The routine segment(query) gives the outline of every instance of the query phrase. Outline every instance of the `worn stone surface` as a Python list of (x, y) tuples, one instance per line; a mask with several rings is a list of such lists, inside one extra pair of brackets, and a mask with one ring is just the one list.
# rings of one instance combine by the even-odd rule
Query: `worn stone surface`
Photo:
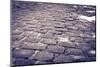
[(64, 47), (58, 46), (48, 46), (47, 50), (51, 52), (58, 53), (64, 53)]
[(39, 42), (46, 44), (48, 44), (55, 45), (57, 41), (53, 39), (43, 39)]
[(69, 56), (69, 54), (72, 55), (82, 55), (83, 53), (81, 49), (70, 48), (65, 51), (67, 55), (68, 54)]
[(74, 43), (63, 42), (59, 42), (59, 45), (66, 47), (73, 48), (71, 47), (75, 48), (76, 46), (76, 44)]
[(13, 1), (11, 7), (12, 10), (10, 11), (12, 12), (11, 17), (11, 58), (13, 65), (23, 65), (42, 64), (46, 64), (59, 63), (70, 62), (91, 61), (95, 61), (96, 59), (96, 22), (95, 18), (93, 19), (90, 18), (95, 17), (96, 13), (96, 7), (91, 5), (92, 6), (86, 5), (79, 5), (63, 4), (59, 4), (41, 3), (35, 2)]
[(30, 58), (30, 59), (34, 59), (42, 61), (49, 61), (53, 59), (53, 53), (52, 53), (45, 51), (39, 51), (41, 52), (37, 52), (34, 56), (34, 53)]
[(73, 62), (74, 60), (72, 56), (68, 55), (69, 56), (61, 55), (57, 57), (53, 60), (55, 63), (60, 63), (69, 62)]
[(29, 43), (25, 42), (22, 47), (22, 48), (27, 49), (36, 49), (41, 50), (46, 49), (47, 45), (42, 43)]
[(34, 50), (30, 50), (26, 49), (28, 50), (24, 49), (15, 49), (13, 55), (13, 56), (17, 58), (22, 58), (20, 57), (25, 58), (27, 58), (31, 56), (33, 54), (34, 54), (35, 51)]

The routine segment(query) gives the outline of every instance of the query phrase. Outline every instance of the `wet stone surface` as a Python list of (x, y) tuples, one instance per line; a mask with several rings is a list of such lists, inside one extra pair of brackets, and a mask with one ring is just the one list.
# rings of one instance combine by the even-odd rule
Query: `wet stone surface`
[[(96, 60), (96, 20), (93, 17), (95, 17), (96, 10), (95, 12), (96, 7), (91, 5), (91, 6), (84, 5), (58, 4), (41, 3), (35, 2), (31, 2), (13, 1), (12, 3), (12, 7), (11, 26), (11, 54), (12, 65), (20, 66), (25, 65), (45, 64), (62, 63), (76, 62), (94, 61)], [(90, 19), (92, 18), (94, 19)]]

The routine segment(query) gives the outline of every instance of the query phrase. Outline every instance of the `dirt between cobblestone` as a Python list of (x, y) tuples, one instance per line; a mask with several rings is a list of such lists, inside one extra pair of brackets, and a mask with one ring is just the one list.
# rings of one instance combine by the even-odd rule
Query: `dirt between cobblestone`
[(96, 20), (90, 21), (81, 18), (77, 18), (81, 16), (81, 15), (89, 17), (95, 16), (95, 13), (96, 7), (91, 5), (92, 6), (86, 5), (80, 5), (62, 4), (45, 3), (33, 2), (27, 2), (17, 1), (13, 1), (11, 7), (12, 10), (10, 11), (12, 12), (11, 19), (11, 54), (12, 65), (20, 66), (21, 65), (27, 65), (46, 64), (64, 63), (71, 62), (78, 62), (95, 61), (96, 59), (96, 37), (95, 39), (96, 31)]

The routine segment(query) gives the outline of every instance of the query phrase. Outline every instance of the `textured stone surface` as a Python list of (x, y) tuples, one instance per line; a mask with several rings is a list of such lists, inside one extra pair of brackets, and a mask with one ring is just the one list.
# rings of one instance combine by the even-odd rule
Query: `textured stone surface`
[(82, 50), (80, 49), (70, 48), (65, 51), (67, 53), (65, 54), (75, 55), (79, 55), (83, 54)]
[(48, 61), (53, 59), (53, 53), (50, 53), (46, 51), (39, 51), (41, 52), (37, 52), (34, 56), (34, 53), (30, 58), (30, 59), (34, 59), (42, 61)]
[[(13, 65), (25, 65), (42, 64), (46, 64), (59, 63), (70, 62), (91, 61), (95, 61), (96, 59), (96, 22), (95, 18), (96, 12), (96, 7), (91, 5), (91, 6), (84, 5), (80, 5), (62, 4), (57, 4), (41, 3), (35, 2), (13, 1), (11, 7), (12, 10), (10, 11), (12, 12), (11, 17), (11, 58)], [(94, 17), (94, 19), (90, 19), (93, 17)]]
[(74, 47), (72, 48), (76, 47), (76, 44), (74, 43), (62, 42), (60, 42), (59, 45), (66, 47), (71, 47), (69, 48)]
[(30, 50), (26, 49), (28, 50), (24, 49), (17, 49), (15, 50), (14, 51), (13, 56), (17, 58), (19, 57), (26, 58), (30, 57), (35, 51), (34, 50)]
[(27, 59), (15, 59), (17, 60), (13, 61), (14, 65), (18, 66), (29, 65), (33, 65), (35, 62), (33, 60)]
[(53, 60), (55, 63), (60, 63), (69, 62), (73, 62), (74, 61), (72, 56), (68, 55), (70, 56), (61, 55), (57, 57)]
[(64, 47), (58, 46), (48, 46), (47, 50), (51, 52), (58, 53), (64, 53)]
[(48, 44), (55, 45), (57, 41), (53, 39), (43, 39), (39, 42), (46, 44)]
[(31, 49), (40, 49), (41, 50), (46, 48), (48, 46), (46, 44), (40, 43), (26, 43), (28, 42), (24, 43), (24, 46), (23, 44), (22, 48)]

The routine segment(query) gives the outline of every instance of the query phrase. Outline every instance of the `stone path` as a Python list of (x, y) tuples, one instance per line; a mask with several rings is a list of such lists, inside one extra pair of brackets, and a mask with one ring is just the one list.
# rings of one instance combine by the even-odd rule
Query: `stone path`
[(23, 65), (27, 65), (46, 64), (64, 63), (69, 62), (80, 62), (91, 61), (95, 61), (96, 59), (96, 41), (95, 37), (96, 27), (95, 20), (91, 21), (89, 21), (85, 19), (79, 18), (81, 16), (86, 16), (90, 17), (95, 16), (95, 6), (88, 6), (74, 5), (56, 4), (43, 3), (31, 2), (27, 2), (15, 1), (13, 3), (12, 1), (12, 6), (11, 25), (11, 47), (11, 57), (12, 65), (16, 65), (18, 66)]

